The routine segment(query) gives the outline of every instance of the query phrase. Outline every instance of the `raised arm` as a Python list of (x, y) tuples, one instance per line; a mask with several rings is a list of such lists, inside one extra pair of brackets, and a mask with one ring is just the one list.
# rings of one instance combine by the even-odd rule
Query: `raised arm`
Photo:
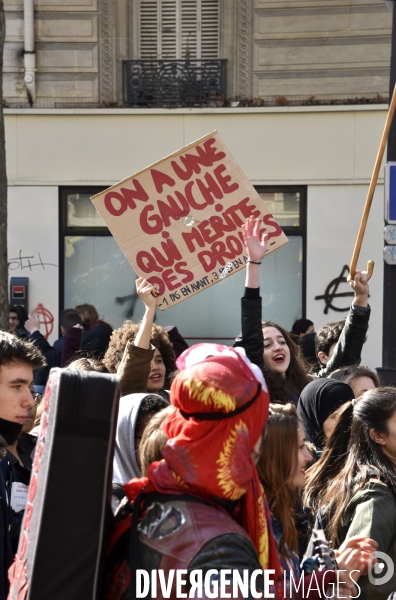
[(139, 347), (148, 349), (150, 346), (151, 333), (156, 310), (156, 289), (154, 285), (150, 283), (145, 279), (140, 277), (136, 281), (136, 286), (138, 295), (145, 305), (145, 313), (139, 330), (134, 341), (134, 345)]
[(241, 336), (236, 339), (234, 346), (239, 346), (244, 348), (249, 359), (263, 370), (264, 366), (263, 353), (264, 349), (261, 323), (262, 305), (259, 288), (260, 265), (264, 257), (267, 250), (267, 243), (268, 235), (260, 233), (260, 226), (261, 220), (250, 217), (245, 223), (243, 227), (243, 235), (248, 261), (246, 267), (245, 292), (241, 302), (242, 320), (242, 331)]
[(134, 340), (128, 341), (120, 364), (117, 371), (122, 396), (132, 393), (136, 393), (145, 392), (147, 388), (147, 383), (150, 372), (150, 364), (154, 354), (154, 348), (150, 344), (152, 328), (156, 309), (155, 290), (155, 286), (151, 284), (144, 278), (139, 278), (135, 281), (138, 294), (145, 306), (145, 313), (138, 332)]
[(317, 374), (318, 377), (327, 377), (328, 374), (339, 368), (360, 364), (362, 348), (365, 341), (367, 332), (370, 315), (370, 308), (368, 304), (369, 288), (366, 272), (357, 271), (353, 280), (348, 277), (348, 281), (354, 291), (354, 299), (343, 329), (340, 337), (335, 347), (332, 355), (325, 366)]
[(260, 234), (260, 228), (261, 220), (249, 217), (243, 226), (242, 233), (247, 254), (248, 260), (246, 267), (245, 287), (248, 288), (259, 289), (259, 282), (260, 266), (267, 250), (267, 246), (268, 234)]
[(50, 368), (60, 366), (60, 353), (52, 346), (49, 343), (41, 333), (40, 330), (40, 322), (33, 316), (29, 315), (29, 319), (25, 322), (24, 327), (29, 333), (29, 341), (33, 342), (36, 347), (40, 350), (45, 357), (47, 362), (47, 368), (49, 374)]

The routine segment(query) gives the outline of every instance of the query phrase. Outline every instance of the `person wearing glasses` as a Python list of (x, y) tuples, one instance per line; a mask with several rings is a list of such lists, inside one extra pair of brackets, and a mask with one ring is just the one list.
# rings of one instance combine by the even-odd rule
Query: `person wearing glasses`
[(1, 471), (7, 491), (9, 511), (8, 520), (12, 551), (13, 555), (17, 550), (21, 525), (25, 508), (32, 467), (32, 458), (37, 439), (28, 433), (33, 429), (37, 406), (41, 399), (41, 395), (33, 392), (33, 370), (45, 366), (45, 360), (40, 351), (31, 343), (25, 341), (7, 332), (0, 331), (0, 418), (10, 422), (22, 424), (22, 429), (20, 437), (6, 448), (6, 455), (0, 463)]
[(27, 314), (25, 308), (21, 306), (17, 306), (9, 305), (9, 332), (13, 334), (22, 339), (28, 339), (28, 332), (25, 330), (23, 325), (24, 321), (23, 315), (26, 314), (27, 319)]

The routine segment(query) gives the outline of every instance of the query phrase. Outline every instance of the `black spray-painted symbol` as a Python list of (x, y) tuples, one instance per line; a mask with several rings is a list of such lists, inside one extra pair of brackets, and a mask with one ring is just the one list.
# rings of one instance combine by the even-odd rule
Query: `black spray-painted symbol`
[(349, 269), (348, 265), (344, 265), (340, 275), (329, 283), (323, 295), (315, 296), (315, 300), (324, 300), (325, 302), (324, 314), (328, 314), (329, 309), (339, 312), (345, 312), (349, 310), (349, 306), (341, 308), (333, 305), (333, 301), (335, 298), (348, 297), (354, 297), (354, 292), (350, 290), (345, 292), (338, 292), (339, 286), (344, 283), (347, 283), (347, 277), (349, 273)]
[(126, 296), (120, 297), (115, 297), (115, 303), (121, 305), (128, 304), (124, 312), (124, 317), (128, 319), (132, 319), (135, 311), (135, 307), (138, 299), (138, 295), (136, 291), (131, 294)]

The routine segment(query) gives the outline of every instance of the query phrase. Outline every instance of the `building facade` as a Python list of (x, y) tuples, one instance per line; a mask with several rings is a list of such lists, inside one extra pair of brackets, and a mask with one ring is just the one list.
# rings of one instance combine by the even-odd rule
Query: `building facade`
[[(25, 83), (23, 0), (6, 2), (7, 30), (4, 79), (7, 167), (9, 186), (9, 276), (29, 278), (29, 311), (37, 309), (50, 340), (57, 338), (59, 310), (84, 302), (95, 304), (102, 317), (116, 327), (126, 318), (139, 319), (143, 313), (134, 293), (134, 273), (90, 202), (90, 196), (141, 169), (216, 128), (255, 187), (287, 233), (290, 243), (267, 258), (262, 267), (263, 316), (290, 327), (295, 319), (305, 315), (317, 326), (345, 317), (350, 299), (345, 279), (386, 114), (389, 77), (391, 18), (382, 0), (285, 1), (179, 0), (37, 0), (34, 6), (35, 89)], [(158, 314), (157, 323), (177, 326), (190, 344), (203, 338), (230, 342), (239, 331), (239, 299), (243, 291), (244, 271), (238, 272), (200, 294)], [(136, 105), (126, 102), (124, 61), (144, 61), (161, 73), (170, 61), (191, 65), (226, 64), (226, 94), (210, 92), (200, 107), (195, 104), (203, 89), (204, 69), (195, 81), (191, 104), (172, 102), (167, 82), (165, 94), (155, 106), (154, 92), (139, 89)], [(362, 362), (374, 368), (381, 364), (382, 308), (383, 190), (381, 179), (377, 188), (359, 264), (361, 269), (369, 258), (376, 261), (370, 298), (373, 314)], [(347, 98), (365, 98), (365, 105), (339, 104)], [(238, 107), (225, 106), (225, 99), (240, 103)], [(128, 63), (128, 69), (142, 68), (138, 63)]]
[[(265, 98), (269, 103), (282, 96), (289, 102), (323, 99), (387, 96), (389, 80), (391, 17), (383, 0), (251, 0), (35, 0), (34, 5), (34, 37), (36, 57), (36, 97), (33, 106), (47, 108), (113, 105), (122, 104), (125, 96), (123, 85), (123, 61), (141, 59), (154, 61), (173, 59), (226, 60), (226, 98)], [(8, 105), (17, 107), (30, 104), (24, 80), (25, 19), (22, 0), (5, 0), (7, 27), (4, 74), (4, 98)]]

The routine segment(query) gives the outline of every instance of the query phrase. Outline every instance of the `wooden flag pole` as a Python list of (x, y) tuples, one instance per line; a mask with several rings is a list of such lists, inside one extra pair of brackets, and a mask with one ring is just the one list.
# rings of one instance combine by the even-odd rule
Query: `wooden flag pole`
[[(385, 149), (392, 121), (396, 106), (396, 85), (395, 85), (384, 128), (370, 183), (357, 237), (350, 265), (350, 277), (353, 279), (356, 273), (358, 260), (365, 232), (371, 206)], [(373, 271), (374, 262), (370, 260), (367, 264), (368, 280), (371, 276)]]

